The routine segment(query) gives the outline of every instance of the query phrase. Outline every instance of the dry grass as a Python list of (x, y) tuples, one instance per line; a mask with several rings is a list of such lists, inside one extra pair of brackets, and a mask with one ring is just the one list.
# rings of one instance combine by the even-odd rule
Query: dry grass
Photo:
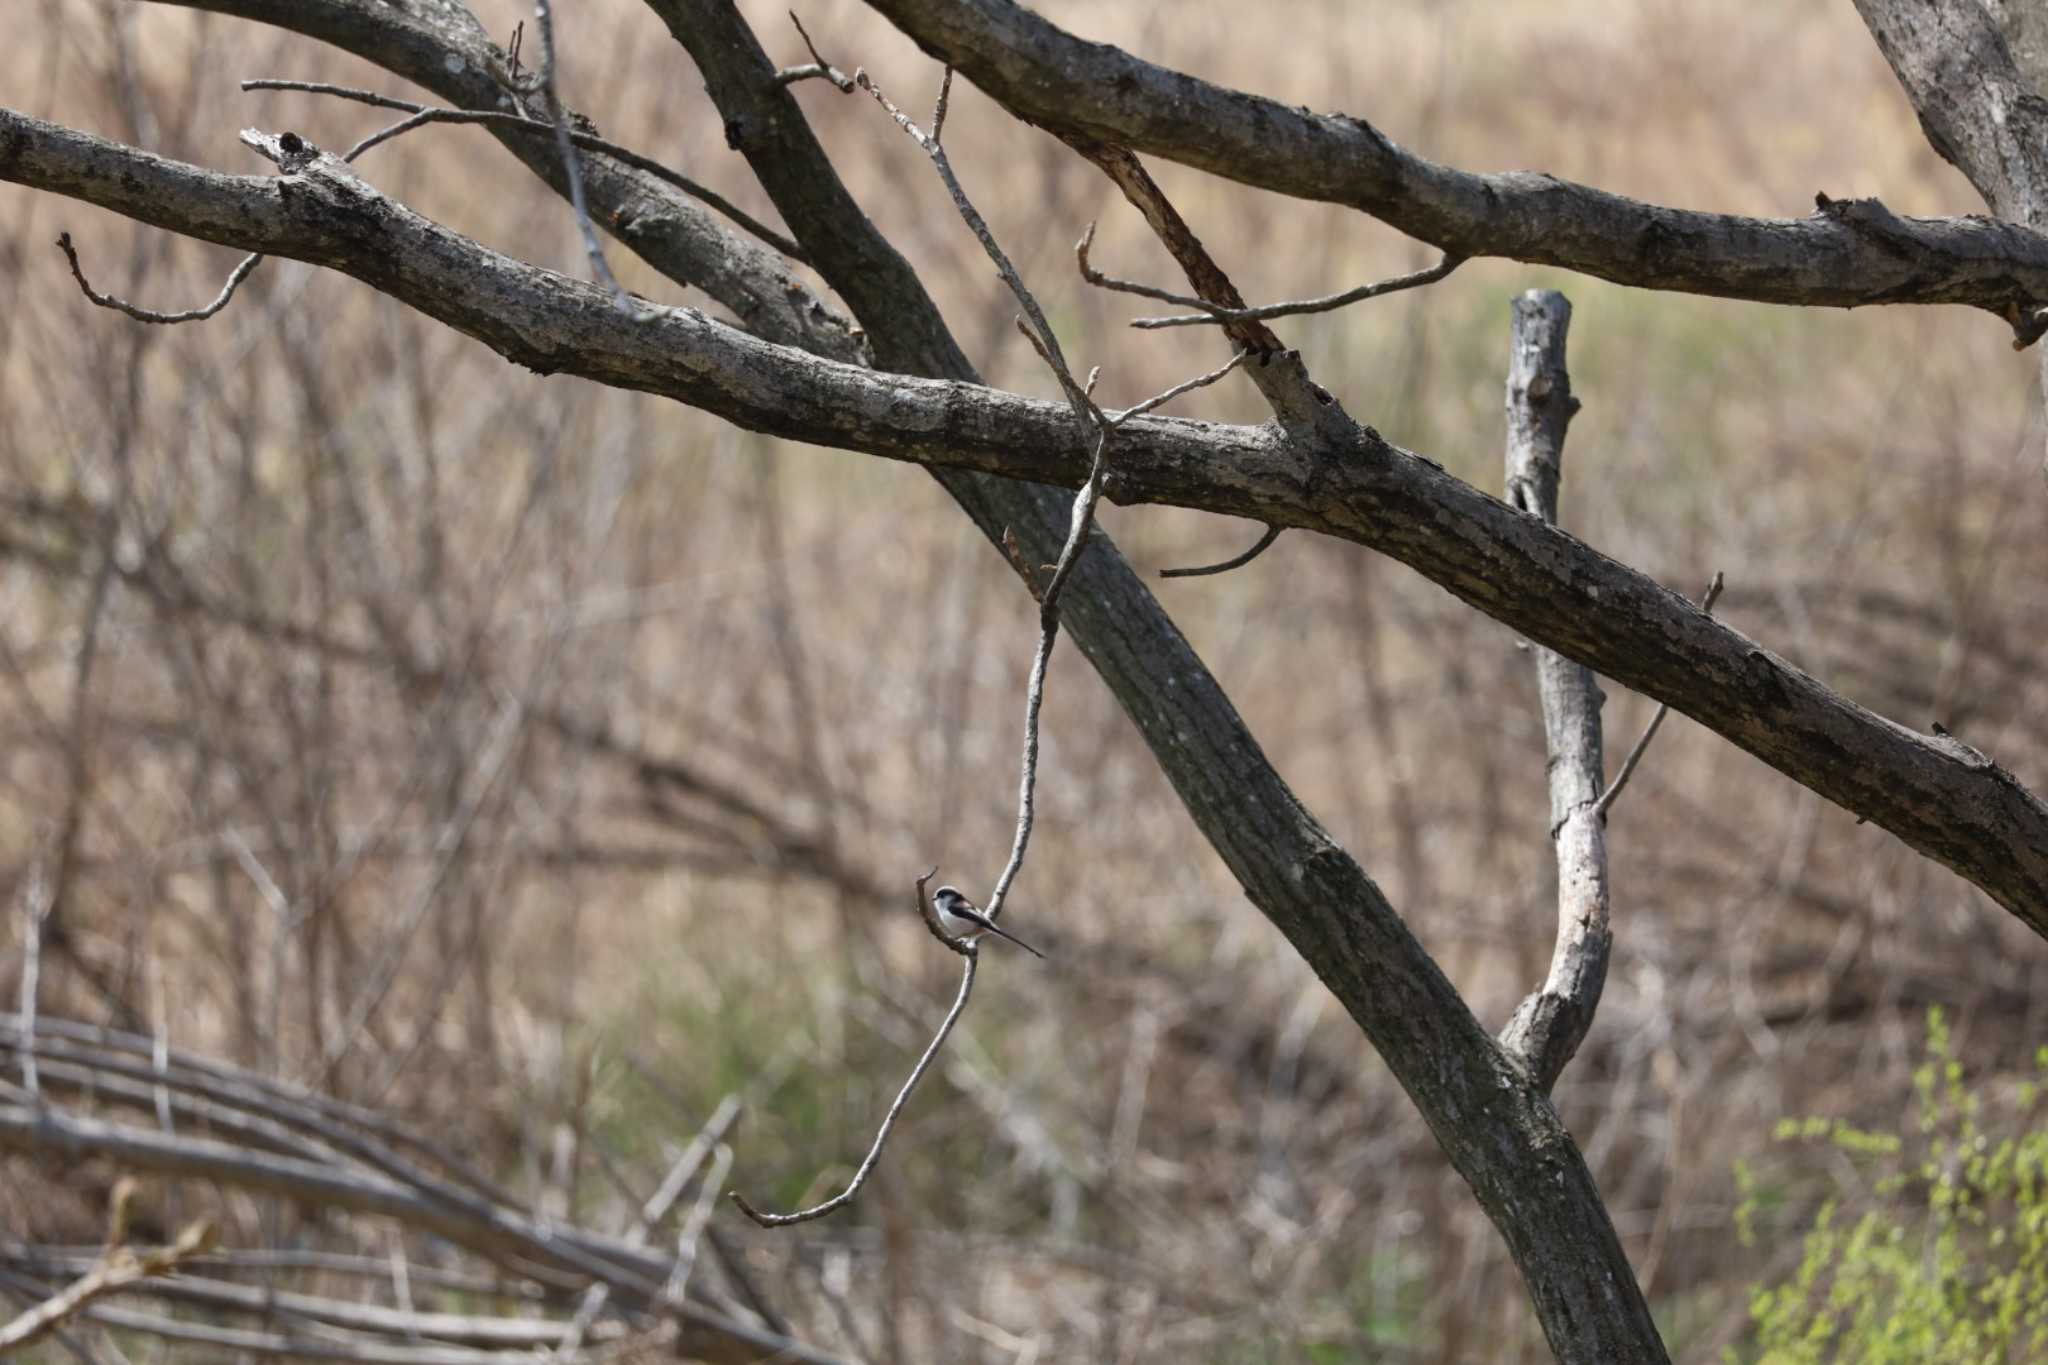
[[(917, 470), (766, 442), (644, 397), (526, 375), (345, 280), (274, 261), (208, 326), (148, 329), (84, 305), (48, 240), (69, 228), (98, 286), (164, 308), (208, 298), (230, 259), (61, 201), (0, 190), (0, 728), (0, 868), (60, 881), (43, 1008), (143, 1028), (405, 1111), (593, 1217), (617, 1203), (588, 1153), (651, 1161), (730, 1089), (747, 1092), (733, 1180), (767, 1202), (793, 1201), (840, 1178), (951, 987), (903, 896), (925, 865), (985, 886), (1006, 849), (1032, 609), (1005, 569)], [(1369, 1047), (1236, 890), (1076, 652), (1053, 664), (1039, 838), (1013, 904), (1058, 962), (1001, 961), (859, 1210), (795, 1234), (728, 1228), (812, 1336), (883, 1359), (1542, 1359), (1511, 1266)], [(1281, 329), (1358, 416), (1496, 488), (1508, 297), (1531, 284), (1564, 287), (1578, 307), (1565, 523), (1585, 539), (1689, 592), (1726, 571), (1725, 618), (1902, 723), (1942, 720), (2041, 789), (2042, 510), (2033, 362), (1966, 310), (1803, 313), (1636, 292), (1485, 261), (1433, 289)], [(1616, 957), (1602, 1017), (1559, 1093), (1681, 1357), (1712, 1359), (1757, 1268), (1728, 1230), (1729, 1166), (1783, 1111), (1880, 1114), (1899, 1104), (1927, 1002), (1954, 1007), (1966, 1054), (1994, 1064), (2040, 1036), (2041, 945), (1965, 886), (1685, 722), (1674, 722), (1615, 814)], [(1869, 40), (1844, 8), (1385, 4), (1044, 6), (1058, 20), (1228, 83), (1368, 116), (1398, 140), (1470, 168), (1538, 167), (1660, 202), (1791, 217), (1820, 189), (1929, 213), (1980, 207), (1927, 147)], [(1290, 535), (1250, 570), (1160, 590), (1291, 783), (1377, 878), (1487, 1019), (1501, 1021), (1549, 957), (1551, 870), (1532, 672), (1508, 632), (1356, 548)], [(232, 88), (256, 74), (396, 84), (298, 39), (168, 9), (54, 0), (0, 62), (6, 103), (212, 165), (249, 169), (236, 129), (289, 127), (336, 147), (377, 122), (357, 107)], [(1122, 330), (1134, 307), (1081, 286), (1068, 252), (1091, 218), (1105, 269), (1171, 283), (1164, 257), (1091, 169), (964, 93), (948, 131), (963, 178), (1111, 402), (1151, 392), (1215, 361), (1219, 344)], [(929, 278), (966, 348), (994, 382), (1049, 393), (992, 276), (920, 158), (869, 104), (810, 85), (802, 98), (859, 197)], [(683, 58), (647, 11), (619, 0), (566, 14), (566, 92), (602, 129), (769, 214)], [(1181, 208), (1254, 299), (1335, 290), (1430, 258), (1369, 221), (1161, 169)], [(525, 258), (582, 270), (568, 215), (475, 130), (441, 128), (372, 153), (365, 172), (424, 211)], [(921, 106), (938, 72), (856, 3), (804, 11), (826, 54)], [(1200, 513), (1110, 509), (1105, 522), (1145, 568), (1221, 558), (1254, 532)], [(55, 1237), (84, 1215), (1, 1162), (0, 1226)], [(1186, 399), (1186, 414), (1257, 421), (1248, 385)], [(772, 52), (798, 59), (778, 6), (746, 6)], [(1650, 706), (1615, 691), (1609, 745), (1632, 740)], [(501, 37), (528, 7), (497, 0), (476, 9)], [(858, 1347), (820, 1286), (843, 1284)], [(614, 251), (629, 285), (675, 294)], [(75, 1195), (111, 1172), (60, 1171)]]

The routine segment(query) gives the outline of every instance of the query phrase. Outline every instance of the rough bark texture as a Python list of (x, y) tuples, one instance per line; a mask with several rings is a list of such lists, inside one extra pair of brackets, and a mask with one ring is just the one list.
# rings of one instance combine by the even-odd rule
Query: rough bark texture
[[(1353, 445), (1333, 445), (1295, 432), (1145, 417), (1122, 428), (1107, 490), (1114, 502), (1186, 505), (1339, 536), (1389, 554), (1534, 640), (1685, 713), (1785, 773), (1971, 880), (2035, 930), (2048, 936), (2048, 808), (1988, 757), (1950, 737), (1920, 735), (1868, 711), (1650, 579), (1361, 428)], [(670, 310), (648, 324), (622, 316), (604, 290), (497, 254), (386, 199), (330, 158), (285, 177), (227, 177), (0, 110), (0, 177), (75, 196), (205, 240), (309, 260), (353, 275), (542, 373), (559, 371), (668, 396), (762, 432), (916, 462), (1070, 487), (1085, 479), (1087, 459), (1065, 406), (961, 383), (890, 375), (766, 343), (691, 310)], [(906, 353), (935, 343), (915, 338), (896, 344)]]
[[(2036, 228), (2048, 227), (2048, 100), (2043, 97), (2048, 25), (2036, 0), (2012, 0), (1988, 5), (1979, 0), (1857, 0), (1858, 10), (1918, 114), (1922, 129), (1935, 149), (1959, 169), (1997, 212)], [(2048, 395), (2048, 354), (2041, 359), (2040, 384)]]
[[(746, 328), (763, 337), (843, 360), (856, 361), (862, 357), (861, 340), (842, 315), (823, 302), (779, 254), (727, 229), (719, 219), (657, 178), (596, 153), (581, 159), (590, 203), (604, 206), (603, 227), (679, 284), (699, 287), (733, 313)], [(522, 111), (545, 121), (545, 108), (514, 75), (505, 51), (494, 42), (467, 6), (450, 0), (153, 0), (276, 25), (357, 55), (463, 109)], [(487, 131), (560, 196), (568, 192), (554, 138), (486, 124)]]
[[(409, 212), (330, 159), (283, 177), (218, 176), (0, 110), (0, 174), (216, 242), (292, 256), (346, 272), (530, 366), (666, 395), (758, 430), (927, 464), (993, 541), (1014, 531), (1027, 563), (1048, 558), (1067, 530), (1066, 488), (1081, 482), (1087, 462), (1067, 409), (982, 388), (911, 270), (852, 204), (755, 40), (726, 0), (650, 0), (702, 67), (734, 146), (746, 154), (806, 251), (864, 325), (886, 374), (861, 367), (857, 334), (767, 254), (647, 175), (600, 164), (589, 185), (596, 218), (673, 280), (701, 285), (754, 335), (683, 309), (634, 323), (600, 289), (513, 261)], [(1975, 881), (2039, 931), (2048, 933), (2048, 811), (1987, 759), (1950, 739), (1917, 736), (1859, 708), (1649, 580), (1346, 420), (1248, 428), (1148, 418), (1119, 432), (1110, 496), (1201, 507), (1340, 536), (1391, 554), (1535, 640), (1664, 700)], [(1902, 221), (1864, 204), (1789, 223), (1676, 213), (1538, 176), (1473, 176), (1423, 162), (1353, 118), (1315, 116), (1185, 78), (1069, 36), (997, 0), (876, 0), (876, 5), (1023, 116), (1053, 127), (1143, 194), (1131, 145), (1285, 192), (1355, 204), (1458, 254), (1516, 255), (1646, 286), (1796, 303), (1964, 302), (2006, 313), (2048, 296), (2048, 240), (1986, 220)], [(1145, 737), (1192, 814), (1252, 898), (1311, 963), (1380, 1050), (1509, 1242), (1553, 1347), (1565, 1361), (1662, 1360), (1665, 1355), (1583, 1160), (1549, 1104), (1542, 1079), (1570, 1020), (1525, 1029), (1529, 1067), (1491, 1039), (1373, 884), (1281, 783), (1218, 685), (1105, 536), (1080, 561), (1063, 619)], [(196, 0), (197, 7), (273, 22), (345, 47), (467, 108), (517, 106), (522, 91), (471, 14), (452, 0)], [(559, 192), (560, 172), (546, 141), (512, 130), (500, 138)], [(0, 1125), (0, 1139), (32, 1145), (50, 1130), (23, 1113)], [(1578, 956), (1559, 995), (1589, 1001), (1590, 956)], [(1972, 136), (1945, 132), (1963, 161), (1997, 167)], [(1540, 505), (1544, 473), (1523, 479)]]
[(1826, 211), (1800, 220), (1761, 219), (1661, 208), (1540, 173), (1474, 174), (1437, 164), (1401, 147), (1361, 118), (1317, 113), (1196, 79), (1066, 32), (1011, 0), (868, 0), (928, 52), (961, 72), (1019, 118), (1062, 134), (1123, 145), (1278, 193), (1353, 206), (1454, 255), (1503, 257), (1558, 266), (1633, 286), (1791, 304), (1968, 303), (2005, 317), (2048, 301), (2048, 237), (1986, 218), (1905, 220), (1880, 211), (1859, 221)]
[(1912, 103), (1931, 146), (1964, 174), (2000, 217), (2039, 227), (2048, 205), (2048, 104), (2021, 73), (2004, 34), (1980, 0), (1857, 0), (1858, 10)]
[[(1140, 731), (1194, 818), (1260, 909), (1288, 936), (1380, 1050), (1510, 1245), (1553, 1349), (1563, 1361), (1664, 1360), (1665, 1353), (1590, 1173), (1552, 1107), (1490, 1038), (1369, 877), (1329, 837), (1271, 766), (1215, 679), (1105, 535), (1080, 560), (1062, 607), (1063, 621)], [(869, 331), (878, 358), (965, 381), (975, 377), (921, 285), (853, 203), (785, 90), (766, 83), (772, 68), (728, 0), (656, 0), (655, 6), (696, 58), (734, 136), (807, 250)], [(942, 481), (995, 544), (1013, 528), (1028, 564), (1048, 559), (1066, 533), (1067, 499), (1049, 490), (961, 474), (941, 474)]]
[[(1557, 924), (1553, 958), (1544, 984), (1520, 1004), (1500, 1041), (1548, 1091), (1576, 1051), (1590, 1028), (1603, 989), (1611, 947), (1609, 884), (1603, 816), (1596, 810), (1604, 785), (1601, 709), (1604, 699), (1592, 671), (1540, 645), (1534, 651), (1546, 740), (1550, 817), (1557, 867)], [(1552, 524), (1558, 520), (1562, 454), (1567, 428), (1580, 403), (1571, 392), (1565, 357), (1571, 304), (1555, 291), (1528, 291), (1513, 302), (1507, 400), (1506, 491), (1511, 504)]]

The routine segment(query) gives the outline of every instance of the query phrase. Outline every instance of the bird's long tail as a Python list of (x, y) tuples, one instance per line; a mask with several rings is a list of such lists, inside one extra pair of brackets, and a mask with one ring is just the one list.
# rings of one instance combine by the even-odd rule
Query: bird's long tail
[(990, 931), (1044, 960), (1048, 960), (1045, 954), (992, 922), (988, 922), (987, 926)]

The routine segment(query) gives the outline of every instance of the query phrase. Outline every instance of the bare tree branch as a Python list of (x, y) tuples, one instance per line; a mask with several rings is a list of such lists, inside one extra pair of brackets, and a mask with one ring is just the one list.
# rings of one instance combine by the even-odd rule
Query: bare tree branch
[[(428, 123), (490, 124), (554, 136), (555, 126), (522, 114), (496, 110), (465, 110), (434, 107), (382, 95), (364, 89), (327, 83), (277, 79), (251, 79), (240, 82), (243, 90), (279, 90), (328, 95), (370, 105), (401, 110), (413, 115), (356, 143), (341, 158), (352, 163), (365, 152), (403, 132)], [(805, 261), (798, 244), (752, 217), (717, 192), (657, 161), (602, 137), (571, 127), (568, 136), (574, 147), (597, 152), (660, 179), (714, 210), (770, 247), (793, 260)]]
[(156, 324), (175, 324), (211, 318), (225, 308), (240, 285), (264, 258), (259, 252), (245, 256), (230, 273), (222, 288), (213, 300), (197, 308), (176, 312), (165, 312), (148, 309), (96, 291), (85, 278), (69, 232), (62, 232), (56, 243), (67, 259), (73, 276), (85, 296), (96, 305), (121, 312), (139, 321)]
[(209, 1219), (188, 1225), (172, 1244), (140, 1253), (112, 1244), (99, 1262), (64, 1290), (0, 1327), (0, 1356), (26, 1348), (61, 1326), (66, 1320), (85, 1312), (94, 1300), (119, 1291), (147, 1278), (173, 1274), (185, 1263), (210, 1251), (217, 1238), (217, 1229)]
[[(703, 208), (641, 168), (620, 165), (601, 155), (584, 162), (585, 190), (605, 230), (677, 282), (701, 288), (757, 335), (850, 362), (865, 356), (857, 331), (777, 254), (731, 232)], [(463, 109), (533, 113), (540, 104), (467, 6), (456, 2), (415, 8), (372, 0), (152, 0), (272, 24), (357, 55)], [(566, 200), (569, 189), (549, 121), (538, 132), (495, 122), (484, 125), (502, 145)]]
[[(614, 1295), (643, 1308), (661, 1312), (669, 1261), (580, 1231), (574, 1239), (561, 1235), (569, 1229), (543, 1226), (504, 1206), (468, 1207), (383, 1177), (335, 1165), (272, 1155), (206, 1139), (168, 1135), (102, 1121), (0, 1104), (0, 1150), (31, 1152), (93, 1152), (129, 1169), (217, 1181), (226, 1185), (303, 1200), (322, 1206), (390, 1217), (416, 1228), (432, 1231), (493, 1260), (548, 1268), (558, 1276), (589, 1276), (611, 1285)], [(686, 1348), (709, 1359), (740, 1362), (783, 1351), (790, 1360), (828, 1362), (834, 1358), (693, 1303), (665, 1306), (684, 1322)]]
[(1879, 303), (1958, 303), (1982, 308), (2010, 322), (2048, 302), (2048, 238), (2018, 225), (1977, 218), (1898, 219), (1899, 232), (1880, 239), (1826, 213), (1799, 220), (1755, 219), (1649, 205), (1541, 173), (1473, 174), (1435, 163), (1399, 146), (1361, 118), (1320, 113), (1218, 86), (1141, 60), (1110, 45), (1084, 41), (1010, 0), (869, 0), (870, 5), (1020, 118), (1063, 135), (1126, 146), (1280, 194), (1350, 205), (1458, 258), (1501, 257), (1566, 268), (1631, 286), (1786, 304), (1851, 307)]
[[(1352, 448), (1328, 449), (1274, 432), (1142, 417), (1120, 428), (1116, 468), (1104, 491), (1118, 503), (1169, 502), (1341, 535), (1404, 561), (1484, 612), (1624, 685), (1664, 700), (1801, 782), (1976, 883), (2038, 932), (2048, 933), (2048, 809), (1999, 765), (1940, 738), (1916, 735), (1859, 707), (1652, 581), (1359, 427)], [(9, 112), (0, 112), (0, 176), (96, 202), (193, 236), (331, 264), (541, 371), (564, 370), (621, 386), (656, 391), (774, 435), (1072, 487), (1088, 477), (1067, 407), (959, 385), (885, 375), (766, 344), (685, 309), (640, 326), (618, 317), (605, 293), (493, 253), (385, 199), (328, 158), (283, 178), (218, 176)], [(1331, 414), (1314, 400), (1300, 409), (1311, 430)], [(1249, 372), (1271, 384), (1272, 364)]]
[[(1550, 1091), (1588, 1032), (1602, 994), (1611, 946), (1609, 883), (1604, 829), (1597, 805), (1603, 774), (1600, 688), (1591, 671), (1546, 649), (1534, 650), (1546, 739), (1551, 830), (1557, 865), (1556, 931), (1552, 961), (1544, 984), (1522, 1002), (1500, 1038), (1503, 1046), (1523, 1063), (1540, 1086)], [(1511, 504), (1550, 523), (1557, 521), (1565, 431), (1580, 405), (1572, 393), (1565, 358), (1571, 304), (1555, 291), (1528, 291), (1514, 300), (1507, 400), (1506, 495)]]

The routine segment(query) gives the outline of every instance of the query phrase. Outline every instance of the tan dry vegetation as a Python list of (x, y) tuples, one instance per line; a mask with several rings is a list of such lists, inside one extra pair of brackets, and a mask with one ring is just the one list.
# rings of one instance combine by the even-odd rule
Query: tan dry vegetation
[[(950, 992), (951, 969), (907, 912), (908, 880), (930, 863), (985, 889), (1007, 848), (1033, 611), (1006, 570), (921, 472), (839, 453), (788, 449), (648, 398), (530, 376), (345, 280), (275, 261), (211, 324), (151, 329), (85, 305), (48, 241), (70, 229), (98, 286), (160, 308), (209, 298), (231, 258), (52, 198), (0, 190), (0, 728), (0, 859), (13, 905), (38, 875), (58, 885), (42, 1008), (147, 1030), (397, 1110), (600, 1223), (619, 1202), (599, 1150), (644, 1179), (729, 1089), (747, 1096), (731, 1181), (777, 1204), (841, 1180)], [(1013, 921), (1058, 960), (1002, 959), (858, 1209), (791, 1233), (720, 1224), (807, 1337), (876, 1359), (1543, 1359), (1498, 1240), (1352, 1024), (1235, 889), (1078, 653), (1063, 645), (1049, 686), (1040, 824)], [(1722, 616), (1903, 724), (1942, 720), (2039, 790), (2048, 784), (2036, 653), (2048, 607), (2034, 360), (1969, 311), (1796, 312), (1641, 292), (1484, 261), (1435, 288), (1281, 328), (1358, 415), (1484, 487), (1498, 487), (1507, 299), (1532, 284), (1565, 288), (1578, 307), (1564, 521), (1584, 539), (1685, 590), (1727, 573)], [(1679, 719), (1615, 812), (1616, 955), (1600, 1021), (1558, 1092), (1680, 1358), (1709, 1359), (1740, 1325), (1741, 1286), (1762, 1268), (1729, 1233), (1730, 1166), (1783, 1112), (1897, 1113), (1926, 1003), (1958, 1010), (1965, 1053), (1988, 1063), (2025, 1056), (2048, 950), (1958, 881)], [(1933, 213), (1980, 207), (1930, 151), (1865, 32), (1836, 6), (1323, 4), (1044, 6), (1055, 19), (1220, 81), (1371, 118), (1396, 139), (1469, 168), (1537, 167), (1662, 203), (1793, 217), (1821, 190)], [(1510, 635), (1390, 562), (1294, 534), (1248, 570), (1160, 591), (1300, 795), (1372, 872), (1486, 1019), (1501, 1022), (1549, 958), (1552, 869), (1532, 671)], [(259, 74), (398, 85), (300, 39), (167, 8), (44, 0), (0, 61), (4, 102), (205, 164), (250, 171), (237, 128), (291, 128), (332, 149), (380, 124), (375, 110), (232, 85)], [(1122, 403), (1215, 363), (1220, 342), (1122, 330), (1146, 306), (1086, 289), (1069, 250), (1091, 218), (1110, 272), (1172, 284), (1163, 255), (1096, 173), (968, 90), (948, 127), (955, 163), (1076, 355)], [(993, 383), (1050, 393), (995, 279), (924, 162), (872, 104), (811, 84), (802, 98), (856, 194), (929, 279), (964, 345)], [(647, 10), (620, 0), (565, 8), (566, 94), (604, 130), (769, 216), (681, 55)], [(1431, 259), (1365, 219), (1160, 169), (1184, 213), (1254, 299), (1326, 292)], [(525, 259), (585, 270), (568, 212), (476, 130), (438, 127), (371, 153), (364, 174), (425, 212)], [(939, 73), (857, 3), (822, 0), (803, 15), (827, 53), (922, 112)], [(2, 1160), (0, 1228), (57, 1238), (112, 1171)], [(1108, 528), (1145, 568), (1222, 558), (1256, 531), (1195, 512), (1108, 509)], [(1184, 399), (1185, 414), (1258, 421), (1247, 385)], [(202, 1191), (249, 1241), (293, 1214)], [(1651, 708), (1610, 688), (1610, 770)], [(801, 58), (779, 5), (747, 5), (772, 53)], [(496, 0), (475, 7), (501, 39), (528, 7)], [(617, 249), (629, 285), (675, 296)]]

